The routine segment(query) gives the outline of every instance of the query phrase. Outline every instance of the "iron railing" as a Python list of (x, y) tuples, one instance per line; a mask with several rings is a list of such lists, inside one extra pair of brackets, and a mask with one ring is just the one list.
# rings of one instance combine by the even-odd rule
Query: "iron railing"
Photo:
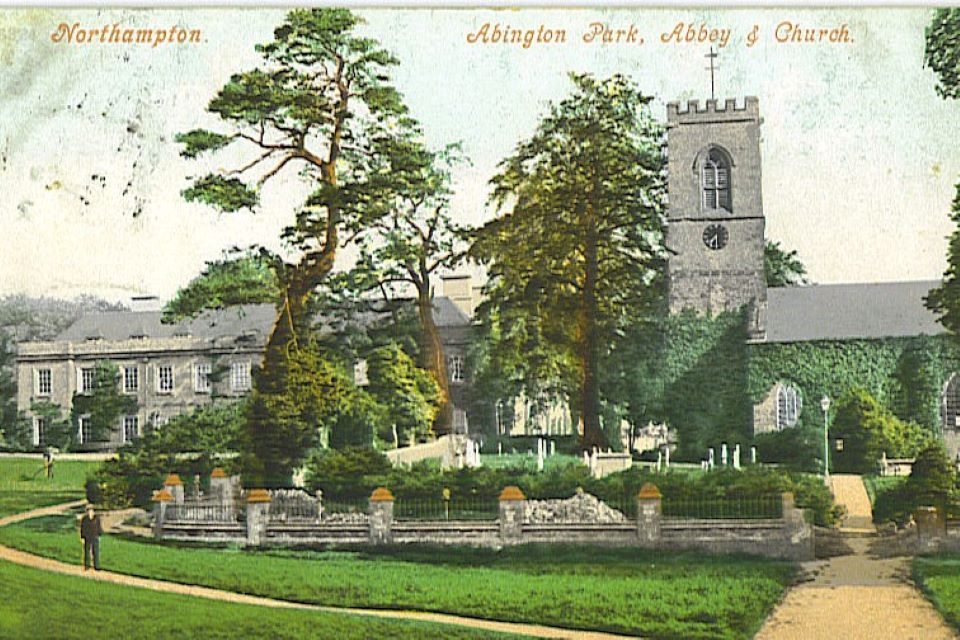
[(232, 505), (216, 504), (186, 503), (170, 503), (166, 508), (164, 520), (174, 522), (238, 522), (241, 518), (243, 510), (237, 509)]
[(678, 499), (664, 498), (661, 504), (662, 516), (672, 518), (713, 519), (777, 519), (783, 517), (782, 498), (779, 494), (749, 497)]
[(396, 521), (432, 521), (465, 520), (477, 521), (496, 520), (499, 516), (499, 501), (495, 498), (453, 497), (448, 500), (431, 498), (411, 498), (397, 499), (394, 504), (393, 516)]

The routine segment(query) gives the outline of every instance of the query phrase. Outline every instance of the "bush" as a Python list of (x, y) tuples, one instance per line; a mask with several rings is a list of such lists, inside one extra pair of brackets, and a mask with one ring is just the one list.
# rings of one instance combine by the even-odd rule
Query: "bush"
[(94, 478), (88, 478), (85, 483), (85, 495), (88, 502), (96, 504), (101, 504), (103, 501), (103, 495), (98, 481)]
[(917, 455), (911, 474), (903, 483), (878, 495), (874, 507), (874, 521), (878, 523), (893, 522), (901, 525), (909, 521), (916, 508), (922, 506), (942, 506), (948, 501), (955, 490), (956, 481), (954, 468), (942, 444), (932, 442)]

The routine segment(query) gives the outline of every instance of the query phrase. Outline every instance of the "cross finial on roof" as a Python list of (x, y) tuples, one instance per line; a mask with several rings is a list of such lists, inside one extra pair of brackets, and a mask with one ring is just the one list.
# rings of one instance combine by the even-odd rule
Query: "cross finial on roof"
[(720, 68), (719, 66), (714, 64), (715, 59), (720, 55), (715, 51), (711, 45), (710, 52), (704, 56), (710, 60), (710, 66), (706, 68), (710, 71), (711, 89), (711, 100), (715, 100), (715, 70)]

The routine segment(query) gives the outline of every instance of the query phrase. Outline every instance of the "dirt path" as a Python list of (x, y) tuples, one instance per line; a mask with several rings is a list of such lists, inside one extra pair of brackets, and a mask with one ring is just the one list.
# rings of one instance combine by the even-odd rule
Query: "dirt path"
[[(606, 633), (571, 630), (532, 624), (499, 622), (452, 615), (414, 611), (396, 611), (318, 606), (247, 595), (222, 590), (143, 578), (105, 571), (83, 571), (82, 566), (65, 563), (31, 554), (0, 545), (0, 561), (7, 561), (45, 571), (161, 592), (172, 593), (228, 602), (269, 607), (318, 611), (395, 619), (424, 621), (541, 638), (579, 640), (604, 640), (629, 637)], [(55, 514), (77, 506), (83, 505), (86, 501), (77, 501), (22, 513), (0, 519), (1, 526), (36, 517)]]
[(871, 533), (875, 532), (872, 515), (872, 507), (861, 476), (848, 474), (832, 474), (831, 479), (831, 486), (834, 496), (835, 502), (846, 509), (846, 514), (840, 526), (842, 531), (865, 533)]
[(909, 580), (910, 557), (878, 559), (868, 555), (870, 542), (875, 539), (870, 533), (874, 531), (869, 500), (859, 476), (833, 476), (833, 486), (836, 502), (847, 507), (848, 513), (841, 526), (841, 531), (856, 532), (861, 536), (847, 539), (854, 554), (806, 564), (803, 568), (814, 576), (812, 580), (791, 590), (783, 602), (766, 621), (755, 640), (946, 640), (959, 638)]

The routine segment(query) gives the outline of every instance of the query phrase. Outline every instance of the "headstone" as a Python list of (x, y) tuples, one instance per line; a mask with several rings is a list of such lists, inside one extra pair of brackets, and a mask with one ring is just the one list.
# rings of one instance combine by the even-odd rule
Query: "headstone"
[(662, 463), (661, 459), (662, 455), (660, 450), (658, 450), (657, 455), (656, 471), (660, 471), (661, 469), (661, 463)]
[(497, 453), (498, 457), (501, 457), (502, 455), (502, 443), (500, 442), (498, 442), (497, 447)]
[(751, 464), (756, 464), (757, 462), (757, 450), (756, 446), (751, 446)]
[(721, 448), (721, 463), (725, 468), (728, 464), (728, 448), (726, 443), (722, 443)]
[(733, 465), (735, 469), (740, 469), (741, 465), (740, 456), (741, 456), (740, 449), (740, 445), (739, 443), (735, 445), (733, 456)]
[(550, 455), (551, 457), (556, 455), (556, 442), (551, 440), (550, 445)]
[(664, 448), (665, 458), (665, 466), (668, 470), (670, 466), (670, 450), (669, 446), (665, 446)]
[(713, 448), (708, 449), (708, 469), (713, 469), (715, 465), (715, 452)]
[(538, 472), (542, 472), (544, 469), (544, 453), (546, 448), (545, 443), (542, 439), (538, 439), (538, 445), (537, 468)]

